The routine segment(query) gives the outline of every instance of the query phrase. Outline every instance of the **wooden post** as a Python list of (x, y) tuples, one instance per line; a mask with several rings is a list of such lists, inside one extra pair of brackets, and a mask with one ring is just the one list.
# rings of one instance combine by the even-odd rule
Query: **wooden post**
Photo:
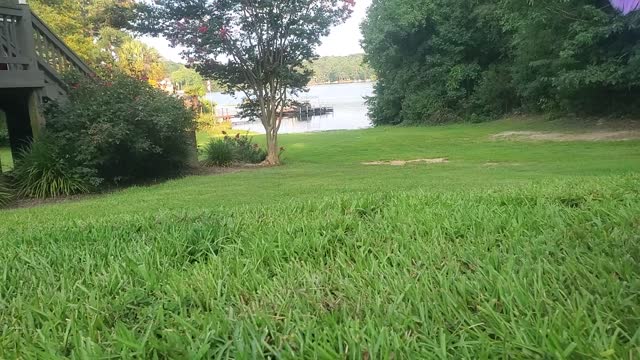
[(42, 113), (42, 107), (40, 94), (41, 90), (37, 89), (33, 89), (29, 94), (28, 103), (28, 107), (30, 122), (31, 127), (34, 140), (38, 140), (45, 126), (45, 119)]
[(37, 59), (35, 49), (34, 32), (32, 22), (32, 14), (30, 9), (25, 0), (19, 0), (18, 5), (22, 13), (20, 19), (17, 24), (17, 38), (22, 56), (31, 59), (28, 70), (37, 70)]
[(188, 134), (189, 138), (188, 149), (189, 153), (188, 158), (188, 166), (195, 168), (199, 166), (198, 152), (198, 148), (196, 132), (195, 128), (191, 130), (190, 129)]
[[(21, 56), (28, 58), (31, 60), (27, 70), (38, 71), (37, 56), (35, 49), (35, 45), (33, 24), (33, 20), (31, 10), (25, 0), (20, 0), (18, 6), (22, 12), (21, 17), (17, 24), (17, 39), (20, 46)], [(33, 136), (35, 140), (40, 136), (42, 128), (44, 127), (44, 118), (41, 110), (40, 93), (40, 89), (34, 89), (28, 93), (28, 103), (29, 119)]]

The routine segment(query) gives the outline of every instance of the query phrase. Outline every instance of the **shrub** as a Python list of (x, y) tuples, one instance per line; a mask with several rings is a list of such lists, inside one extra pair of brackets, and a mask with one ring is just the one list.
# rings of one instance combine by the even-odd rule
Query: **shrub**
[(259, 163), (265, 160), (267, 155), (266, 151), (260, 148), (257, 144), (253, 143), (251, 138), (247, 135), (236, 134), (233, 138), (225, 134), (224, 141), (230, 144), (233, 151), (233, 157), (234, 161), (244, 163)]
[(231, 121), (227, 120), (219, 122), (217, 118), (213, 118), (211, 114), (203, 114), (198, 116), (197, 121), (197, 127), (198, 131), (214, 136), (215, 135), (219, 135), (226, 131), (231, 131), (232, 127)]
[(34, 142), (31, 146), (21, 151), (15, 164), (14, 170), (11, 174), (15, 181), (19, 197), (44, 198), (90, 192), (92, 178), (92, 173), (90, 169), (84, 169), (73, 164), (73, 160), (63, 154), (53, 141), (44, 137)]
[(233, 137), (228, 135), (223, 130), (224, 138), (212, 140), (208, 143), (204, 150), (206, 160), (205, 164), (209, 166), (229, 166), (232, 162), (245, 163), (250, 163), (254, 164), (259, 163), (265, 160), (267, 155), (266, 151), (262, 149), (256, 144), (252, 142), (251, 138), (247, 135), (243, 135), (237, 134)]
[(148, 83), (122, 75), (111, 75), (103, 79), (81, 79), (73, 83), (69, 101), (49, 109), (47, 115), (47, 132), (60, 143), (62, 152), (75, 157), (76, 162), (87, 168), (95, 170), (97, 177), (108, 183), (133, 182), (175, 175), (188, 166), (190, 146), (194, 146), (189, 136), (194, 127), (194, 113), (186, 108), (181, 100), (151, 87)]
[(1, 173), (0, 175), (0, 208), (5, 206), (12, 200), (13, 196), (13, 191), (10, 185), (8, 179), (6, 179)]
[(234, 159), (234, 150), (230, 142), (223, 140), (218, 139), (214, 140), (211, 140), (206, 146), (204, 150), (205, 156), (205, 164), (209, 166), (230, 166)]

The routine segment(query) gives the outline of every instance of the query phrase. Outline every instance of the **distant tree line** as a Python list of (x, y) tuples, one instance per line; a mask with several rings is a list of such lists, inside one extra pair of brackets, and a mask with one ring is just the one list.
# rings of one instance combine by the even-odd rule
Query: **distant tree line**
[(360, 54), (345, 56), (334, 56), (322, 57), (307, 65), (314, 73), (311, 80), (312, 84), (341, 82), (364, 81), (374, 79), (375, 75), (373, 70), (369, 66), (363, 62), (364, 55)]
[(378, 76), (374, 96), (368, 100), (371, 117), (376, 124), (419, 123), (436, 123), (466, 119), (484, 119), (514, 112), (548, 112), (593, 116), (640, 116), (640, 11), (623, 16), (611, 6), (608, 0), (539, 0), (533, 1), (511, 0), (374, 0), (368, 12), (368, 17), (362, 26), (366, 59)]

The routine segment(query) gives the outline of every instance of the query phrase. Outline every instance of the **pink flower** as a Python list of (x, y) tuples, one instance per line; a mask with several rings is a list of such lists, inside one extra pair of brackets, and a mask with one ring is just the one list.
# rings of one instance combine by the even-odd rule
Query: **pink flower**
[(219, 32), (219, 34), (220, 38), (225, 39), (228, 37), (229, 32), (227, 28), (223, 27), (222, 27)]
[(206, 33), (208, 30), (209, 29), (208, 26), (204, 25), (203, 25), (198, 28), (198, 32), (202, 34), (202, 33)]
[(346, 4), (352, 7), (355, 6), (355, 0), (344, 0)]

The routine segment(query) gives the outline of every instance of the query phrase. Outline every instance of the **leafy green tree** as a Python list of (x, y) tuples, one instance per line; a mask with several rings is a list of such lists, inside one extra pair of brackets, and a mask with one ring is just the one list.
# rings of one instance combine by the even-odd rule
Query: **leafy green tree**
[(311, 72), (303, 67), (305, 62), (316, 58), (315, 49), (323, 36), (328, 35), (330, 27), (343, 21), (351, 14), (354, 0), (225, 0), (212, 2), (199, 0), (188, 1), (168, 0), (158, 0), (140, 7), (142, 20), (138, 24), (138, 29), (147, 33), (162, 34), (173, 44), (185, 47), (183, 54), (203, 76), (217, 79), (227, 90), (245, 93), (253, 113), (258, 114), (267, 134), (268, 154), (265, 163), (275, 165), (280, 163), (278, 143), (277, 138), (284, 108), (289, 104), (292, 93), (302, 91), (310, 79)]
[(133, 15), (134, 0), (30, 0), (29, 4), (36, 14), (42, 18), (52, 29), (58, 35), (77, 53), (86, 61), (93, 66), (100, 64), (105, 49), (96, 45), (96, 40), (100, 39), (104, 29), (121, 29), (125, 27)]
[(640, 103), (634, 100), (640, 96), (640, 11), (623, 17), (607, 0), (537, 0), (533, 2), (514, 0), (491, 1), (487, 0), (374, 0), (363, 27), (365, 58), (378, 75), (374, 96), (369, 101), (369, 110), (375, 124), (417, 123), (434, 123), (466, 119), (482, 119), (519, 110), (531, 112), (548, 111), (593, 115), (611, 114), (640, 115)]
[(394, 0), (386, 2), (375, 0), (369, 11), (368, 20), (363, 24), (364, 46), (369, 64), (378, 72), (378, 82), (375, 87), (376, 96), (369, 101), (373, 120), (377, 123), (422, 122), (438, 122), (450, 117), (449, 108), (469, 106), (461, 101), (471, 93), (478, 82), (482, 71), (481, 59), (493, 52), (493, 47), (487, 42), (485, 33), (477, 33), (481, 14), (474, 11), (470, 2), (458, 0), (447, 1), (425, 0), (410, 2)]
[(159, 53), (155, 50), (138, 41), (132, 40), (126, 42), (119, 48), (115, 51), (115, 64), (128, 75), (148, 81), (151, 85), (156, 86), (164, 79), (166, 74), (163, 61)]
[(591, 115), (640, 115), (640, 104), (637, 100), (640, 96), (640, 11), (624, 16), (612, 7), (607, 0), (568, 0), (562, 1), (538, 0), (531, 6), (524, 6), (515, 0), (505, 1), (505, 7), (514, 20), (508, 23), (513, 36), (513, 43), (518, 45), (513, 48), (513, 70), (514, 83), (526, 108), (536, 110), (540, 109)]
[(183, 64), (168, 60), (166, 61), (165, 62), (165, 68), (168, 74), (171, 74), (185, 67)]
[(178, 89), (183, 90), (186, 94), (196, 96), (204, 96), (206, 93), (206, 86), (204, 81), (202, 77), (199, 73), (192, 69), (187, 68), (183, 66), (183, 67), (171, 73), (171, 80)]

